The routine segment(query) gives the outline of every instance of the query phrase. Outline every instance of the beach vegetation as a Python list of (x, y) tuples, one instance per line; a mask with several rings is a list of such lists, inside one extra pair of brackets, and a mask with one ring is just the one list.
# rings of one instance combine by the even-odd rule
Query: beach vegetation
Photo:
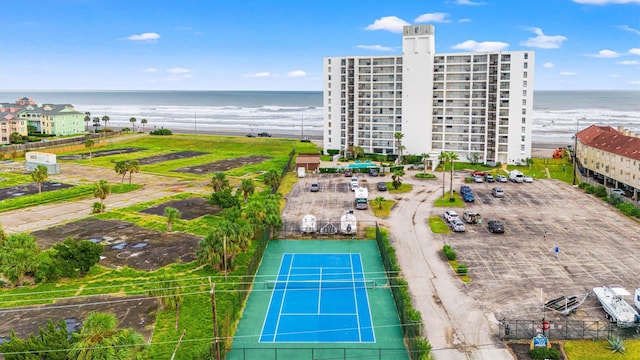
[[(109, 185), (106, 180), (99, 180), (96, 184), (95, 182), (93, 195), (100, 200), (100, 209), (99, 207), (100, 212), (104, 212), (105, 208), (104, 203), (104, 201), (109, 194), (111, 193), (111, 189)], [(95, 209), (95, 204), (94, 206), (94, 211)]]
[(159, 128), (161, 129), (157, 129), (150, 132), (150, 135), (166, 136), (171, 135), (173, 134), (171, 130), (163, 128)]
[(393, 170), (392, 179), (392, 186), (394, 190), (398, 190), (402, 184), (402, 178), (405, 174), (403, 170), (401, 169), (395, 169), (397, 170)]
[(385, 197), (377, 197), (373, 200), (373, 204), (377, 205), (372, 208), (375, 216), (378, 217), (386, 217), (390, 215), (391, 210), (396, 203), (396, 201), (392, 200), (387, 200), (383, 198)]
[(24, 142), (23, 136), (19, 133), (18, 132), (14, 132), (10, 134), (9, 138), (9, 142), (12, 144), (20, 144)]
[(42, 193), (42, 183), (46, 181), (48, 178), (48, 170), (46, 166), (41, 164), (39, 164), (31, 173), (32, 180), (37, 184), (38, 190), (38, 194), (41, 195)]
[(166, 207), (165, 207), (163, 212), (167, 220), (167, 231), (170, 232), (172, 231), (172, 225), (175, 221), (181, 217), (181, 212), (177, 209), (173, 207), (168, 206)]

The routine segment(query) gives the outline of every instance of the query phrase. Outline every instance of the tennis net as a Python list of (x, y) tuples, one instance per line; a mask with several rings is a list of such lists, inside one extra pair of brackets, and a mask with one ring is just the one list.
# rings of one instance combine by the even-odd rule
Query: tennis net
[(271, 289), (277, 288), (278, 289), (306, 289), (315, 290), (346, 289), (361, 288), (372, 289), (376, 288), (376, 282), (372, 280), (362, 280), (358, 281), (348, 280), (334, 280), (330, 281), (306, 280), (293, 280), (286, 281), (268, 280), (264, 282), (266, 288)]

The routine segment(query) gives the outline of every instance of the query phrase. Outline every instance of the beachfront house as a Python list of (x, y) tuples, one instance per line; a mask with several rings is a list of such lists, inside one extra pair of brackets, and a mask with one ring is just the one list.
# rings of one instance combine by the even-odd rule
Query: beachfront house
[(8, 144), (10, 133), (17, 132), (24, 136), (28, 135), (28, 125), (32, 126), (37, 132), (59, 136), (63, 136), (77, 134), (85, 132), (84, 114), (76, 110), (72, 104), (38, 104), (32, 99), (24, 97), (18, 100), (14, 103), (0, 103), (0, 144)]
[(338, 150), (347, 156), (357, 146), (367, 153), (384, 154), (429, 154), (431, 159), (437, 159), (442, 150), (456, 152), (461, 162), (476, 156), (484, 163), (520, 163), (531, 156), (535, 52), (531, 51), (501, 51), (477, 53), (435, 53), (435, 29), (432, 25), (404, 26), (402, 41), (402, 55), (390, 56), (353, 56), (324, 58), (324, 86), (323, 90), (324, 120), (324, 150)]

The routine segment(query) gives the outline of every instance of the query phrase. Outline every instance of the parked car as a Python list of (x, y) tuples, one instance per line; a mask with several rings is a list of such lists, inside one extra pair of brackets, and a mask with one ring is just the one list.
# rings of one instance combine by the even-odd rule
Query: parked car
[(497, 175), (496, 177), (496, 181), (501, 183), (505, 183), (509, 181), (508, 180), (506, 176), (502, 175)]
[(451, 229), (455, 232), (464, 232), (466, 231), (464, 223), (459, 219), (455, 218), (457, 219), (453, 219), (450, 223)]
[(476, 183), (483, 183), (484, 181), (483, 177), (478, 175), (477, 175), (473, 177), (473, 182)]
[(374, 169), (372, 169), (369, 171), (369, 175), (373, 177), (377, 177), (378, 175), (378, 171)]
[(460, 188), (460, 192), (461, 194), (468, 193), (472, 192), (471, 188), (467, 185), (462, 185)]
[(454, 219), (459, 219), (459, 216), (457, 212), (453, 210), (448, 210), (443, 213), (443, 217), (447, 222), (451, 222)]
[(318, 192), (319, 190), (319, 184), (317, 183), (312, 183), (310, 187), (310, 192)]
[(484, 180), (489, 183), (491, 183), (495, 182), (495, 178), (491, 174), (487, 174), (486, 176), (485, 174)]
[(524, 176), (523, 178), (523, 182), (526, 183), (531, 183), (533, 182), (533, 178), (530, 176)]
[(250, 133), (245, 136), (247, 137), (252, 137), (250, 138), (255, 137), (255, 135), (251, 133)]
[(271, 134), (267, 132), (262, 132), (257, 134), (259, 135), (257, 136), (262, 137), (271, 137)]
[(462, 196), (463, 201), (468, 202), (474, 202), (475, 200), (475, 199), (474, 195), (470, 192), (465, 192), (467, 193), (463, 193)]
[(387, 186), (385, 182), (378, 182), (377, 185), (377, 190), (380, 191), (387, 191)]
[(503, 198), (505, 195), (503, 189), (499, 187), (494, 187), (491, 193), (493, 197), (499, 198)]
[(493, 220), (488, 222), (488, 228), (491, 233), (504, 233), (504, 225), (499, 221)]
[(487, 173), (487, 172), (476, 170), (471, 173), (471, 175), (475, 177), (475, 176), (479, 176), (483, 177), (488, 174)]
[(346, 169), (344, 172), (344, 176), (347, 177), (352, 177), (353, 175), (352, 171), (350, 169)]
[(470, 211), (468, 211), (463, 213), (463, 220), (467, 223), (472, 224), (481, 223), (482, 219), (479, 213)]
[(611, 192), (612, 195), (625, 196), (626, 196), (626, 194), (624, 190), (620, 189), (612, 189)]

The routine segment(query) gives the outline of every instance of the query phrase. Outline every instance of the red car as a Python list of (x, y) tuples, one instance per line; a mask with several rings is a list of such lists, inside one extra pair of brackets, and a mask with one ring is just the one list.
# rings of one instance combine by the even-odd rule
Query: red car
[(488, 174), (486, 173), (488, 172), (481, 171), (476, 170), (471, 173), (472, 176), (479, 176), (483, 177)]

